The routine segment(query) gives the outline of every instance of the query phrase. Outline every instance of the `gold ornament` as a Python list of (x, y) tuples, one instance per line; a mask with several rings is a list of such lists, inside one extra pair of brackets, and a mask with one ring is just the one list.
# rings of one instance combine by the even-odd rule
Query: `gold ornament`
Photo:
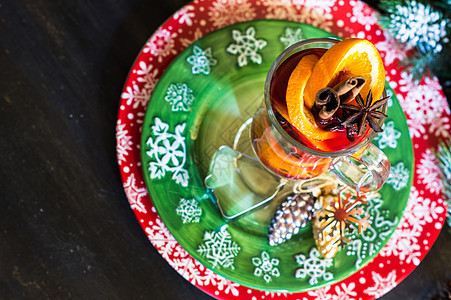
[(344, 188), (338, 193), (333, 193), (334, 189), (329, 187), (328, 192), (320, 195), (318, 199), (319, 203), (322, 208), (318, 211), (312, 221), (313, 231), (316, 245), (321, 254), (325, 258), (333, 258), (339, 250), (350, 241), (345, 236), (345, 230), (351, 222), (359, 226), (359, 234), (370, 225), (369, 220), (370, 215), (360, 217), (364, 212), (363, 207), (357, 207), (358, 204), (367, 204), (364, 196), (358, 196), (352, 201), (353, 195), (348, 188)]

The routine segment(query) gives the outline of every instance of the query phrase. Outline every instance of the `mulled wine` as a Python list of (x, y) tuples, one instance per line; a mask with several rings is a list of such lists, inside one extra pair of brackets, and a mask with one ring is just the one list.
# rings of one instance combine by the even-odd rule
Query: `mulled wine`
[[(356, 149), (361, 144), (367, 144), (368, 136), (375, 131), (379, 131), (379, 120), (385, 118), (384, 114), (378, 111), (373, 113), (370, 106), (373, 102), (371, 90), (356, 103), (356, 99), (348, 99), (346, 105), (340, 105), (339, 101), (332, 115), (326, 119), (318, 118), (318, 105), (307, 105), (302, 101), (300, 110), (305, 112), (301, 119), (301, 124), (296, 126), (291, 122), (293, 115), (287, 103), (287, 90), (291, 76), (297, 71), (299, 81), (307, 82), (312, 73), (308, 73), (328, 50), (323, 48), (310, 48), (290, 54), (268, 76), (265, 96), (269, 97), (271, 109), (263, 107), (255, 113), (251, 131), (251, 138), (254, 151), (264, 166), (277, 175), (290, 179), (305, 179), (314, 177), (326, 171), (336, 155), (351, 149)], [(347, 78), (360, 75), (344, 68), (326, 81), (327, 85), (317, 87), (332, 89)], [(308, 58), (312, 61), (310, 69), (306, 68), (305, 77), (302, 70), (297, 70), (302, 63), (308, 67)], [(273, 115), (284, 132), (277, 129), (269, 114)], [(304, 87), (301, 88), (300, 98), (304, 97)], [(377, 102), (375, 109), (385, 104)], [(296, 141), (291, 143), (286, 135)], [(366, 110), (371, 114), (369, 118), (366, 114)], [(359, 69), (365, 71), (365, 65)], [(371, 116), (375, 118), (368, 121)], [(302, 147), (295, 144), (299, 143)], [(368, 108), (364, 105), (368, 104)]]

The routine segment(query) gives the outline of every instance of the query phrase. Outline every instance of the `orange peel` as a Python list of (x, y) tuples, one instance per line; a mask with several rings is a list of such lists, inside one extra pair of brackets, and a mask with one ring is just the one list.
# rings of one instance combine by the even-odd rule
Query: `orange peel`
[(310, 109), (314, 104), (316, 93), (321, 89), (325, 87), (332, 87), (344, 79), (351, 77), (361, 76), (365, 78), (366, 82), (360, 93), (365, 98), (371, 88), (373, 95), (374, 102), (381, 98), (385, 84), (385, 71), (382, 60), (378, 51), (372, 43), (365, 39), (351, 38), (339, 42), (328, 49), (315, 65), (313, 69), (306, 85), (305, 84), (304, 99), (305, 105)]
[(296, 66), (289, 78), (286, 93), (286, 100), (289, 119), (290, 123), (297, 129), (316, 146), (320, 146), (315, 141), (320, 141), (331, 138), (335, 135), (331, 132), (323, 129), (317, 125), (313, 115), (304, 103), (304, 90), (306, 85), (319, 58), (316, 54), (311, 54), (303, 57)]

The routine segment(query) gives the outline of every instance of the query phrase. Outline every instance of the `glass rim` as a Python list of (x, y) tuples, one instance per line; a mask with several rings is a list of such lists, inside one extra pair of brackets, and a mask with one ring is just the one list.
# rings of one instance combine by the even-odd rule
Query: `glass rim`
[[(327, 43), (334, 44), (338, 43), (341, 39), (331, 38), (312, 38), (310, 39), (302, 40), (290, 46), (281, 53), (274, 61), (269, 70), (265, 81), (264, 94), (265, 107), (271, 122), (275, 129), (290, 143), (306, 153), (325, 158), (330, 158), (343, 156), (355, 153), (368, 145), (378, 133), (373, 130), (363, 141), (350, 148), (339, 151), (322, 151), (310, 148), (295, 139), (284, 130), (277, 119), (271, 103), (270, 91), (272, 78), (274, 73), (285, 59), (294, 54), (304, 49), (297, 50), (302, 47), (313, 44), (323, 44)], [(385, 86), (384, 88), (381, 99), (387, 96)], [(382, 112), (386, 113), (387, 106), (387, 102), (382, 108)], [(378, 124), (382, 126), (384, 119), (378, 120)]]

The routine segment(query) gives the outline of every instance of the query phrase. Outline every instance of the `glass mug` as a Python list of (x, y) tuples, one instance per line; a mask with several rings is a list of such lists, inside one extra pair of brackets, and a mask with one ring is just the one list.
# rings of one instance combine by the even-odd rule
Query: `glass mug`
[[(378, 134), (371, 129), (365, 130), (365, 135), (349, 147), (339, 151), (321, 151), (307, 146), (289, 134), (290, 126), (275, 108), (271, 98), (274, 76), (284, 61), (296, 53), (310, 49), (330, 49), (338, 40), (326, 38), (304, 40), (292, 45), (280, 54), (273, 63), (266, 77), (263, 102), (252, 117), (243, 125), (238, 132), (232, 149), (226, 146), (222, 146), (213, 157), (209, 173), (205, 180), (207, 187), (211, 187), (216, 196), (219, 208), (224, 217), (232, 219), (263, 205), (276, 197), (279, 192), (291, 182), (291, 186), (299, 181), (312, 179), (328, 171), (335, 175), (338, 179), (361, 194), (380, 189), (387, 179), (390, 172), (390, 162), (384, 153), (370, 142)], [(246, 153), (240, 149), (251, 148), (253, 153)], [(386, 113), (386, 103), (381, 109), (381, 113)], [(249, 138), (242, 135), (249, 129)], [(381, 127), (384, 119), (379, 119), (378, 123)], [(382, 97), (386, 96), (385, 89)]]

